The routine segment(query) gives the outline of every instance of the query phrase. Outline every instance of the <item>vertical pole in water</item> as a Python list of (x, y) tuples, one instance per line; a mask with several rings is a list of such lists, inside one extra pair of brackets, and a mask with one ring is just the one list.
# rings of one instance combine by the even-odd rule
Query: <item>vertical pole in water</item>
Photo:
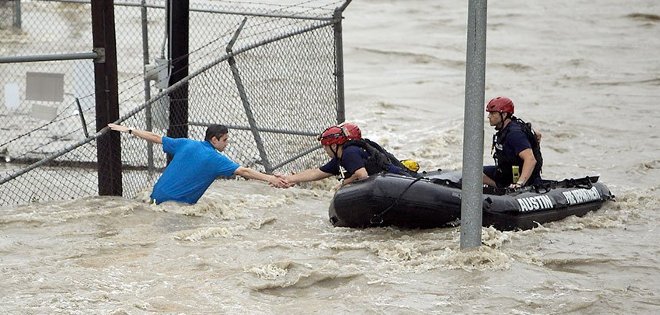
[[(106, 1), (91, 1), (93, 42), (94, 51), (99, 55), (94, 61), (96, 113), (96, 132), (106, 127), (110, 123), (119, 119), (117, 65), (114, 11), (114, 0)], [(118, 132), (108, 132), (97, 139), (98, 180), (99, 195), (122, 195), (122, 180), (121, 149), (120, 137)]]
[(464, 126), (462, 183), (461, 202), (461, 237), (460, 244), (462, 249), (477, 247), (481, 245), (481, 235), (483, 199), (483, 159), (484, 123), (483, 112), (485, 80), (486, 34), (487, 6), (487, 0), (469, 0), (467, 31), (466, 76)]
[[(188, 75), (189, 57), (189, 0), (170, 0), (170, 10), (169, 15), (171, 18), (169, 22), (170, 32), (170, 59), (172, 62), (172, 72), (169, 81), (170, 86), (176, 83)], [(170, 100), (169, 127), (167, 136), (173, 138), (184, 138), (188, 136), (188, 82), (180, 86), (169, 94)], [(168, 154), (168, 162), (172, 159)]]

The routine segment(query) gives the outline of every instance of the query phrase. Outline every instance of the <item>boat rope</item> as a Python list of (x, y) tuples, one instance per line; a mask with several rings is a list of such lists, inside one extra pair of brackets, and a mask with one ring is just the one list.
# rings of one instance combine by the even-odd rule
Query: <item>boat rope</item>
[(554, 189), (561, 187), (564, 188), (576, 188), (591, 189), (594, 183), (598, 181), (598, 177), (592, 176), (593, 177), (587, 176), (588, 177), (573, 179), (575, 178), (565, 179), (560, 181), (550, 180), (546, 180), (539, 184), (532, 185), (519, 188), (493, 188), (494, 192), (499, 195), (503, 195), (515, 192), (517, 193), (528, 192), (532, 191), (538, 193), (547, 193)]
[(372, 215), (374, 216), (370, 219), (370, 223), (373, 225), (379, 225), (383, 223), (384, 221), (383, 216), (388, 212), (395, 206), (399, 203), (398, 202), (403, 196), (410, 188), (411, 186), (420, 180), (424, 178), (425, 177), (418, 177), (409, 184), (408, 185), (399, 195), (390, 206), (389, 206), (385, 209), (379, 213)]
[(598, 181), (598, 177), (592, 177), (586, 176), (588, 177), (573, 179), (575, 178), (566, 179), (559, 181), (549, 181), (545, 183), (538, 185), (534, 185), (538, 188), (553, 189), (559, 187), (564, 187), (569, 188), (571, 187), (588, 189), (592, 188), (594, 183)]

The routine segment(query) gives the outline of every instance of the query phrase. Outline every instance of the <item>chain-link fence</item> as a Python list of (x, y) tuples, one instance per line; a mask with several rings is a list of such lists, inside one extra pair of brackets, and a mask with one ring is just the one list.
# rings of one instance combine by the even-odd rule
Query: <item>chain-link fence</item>
[[(115, 20), (118, 66), (120, 123), (134, 128), (150, 130), (163, 135), (176, 126), (170, 124), (178, 112), (170, 113), (170, 109), (183, 104), (187, 106), (183, 124), (190, 138), (203, 140), (206, 125), (220, 123), (230, 126), (231, 142), (225, 153), (240, 164), (268, 172), (288, 172), (318, 165), (325, 157), (314, 138), (321, 130), (343, 118), (341, 64), (341, 12), (349, 1), (324, 0), (282, 1), (264, 3), (241, 1), (207, 2), (203, 5), (191, 4), (188, 77), (170, 87), (166, 85), (169, 63), (166, 20), (167, 3), (163, 1), (135, 1), (115, 2)], [(107, 129), (96, 132), (93, 60), (59, 60), (55, 61), (22, 63), (0, 63), (0, 115), (0, 159), (0, 206), (39, 201), (59, 200), (99, 194), (97, 138), (106, 136)], [(76, 1), (31, 1), (20, 4), (21, 27), (0, 28), (0, 57), (87, 52), (92, 51), (90, 2)], [(151, 145), (143, 140), (121, 135), (121, 182), (124, 196), (131, 197), (150, 187), (166, 164), (166, 157), (159, 146)], [(58, 99), (30, 96), (30, 82), (45, 77), (54, 77), (63, 92)], [(0, 0), (0, 14), (4, 14), (6, 5)], [(150, 70), (145, 74), (145, 63)]]

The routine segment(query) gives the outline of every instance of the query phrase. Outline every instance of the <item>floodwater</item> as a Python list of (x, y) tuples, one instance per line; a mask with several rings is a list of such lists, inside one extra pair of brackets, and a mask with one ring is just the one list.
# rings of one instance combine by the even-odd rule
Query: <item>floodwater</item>
[[(489, 2), (486, 99), (504, 94), (515, 100), (517, 115), (533, 123), (543, 134), (544, 176), (549, 179), (599, 174), (618, 199), (581, 218), (572, 217), (527, 231), (505, 232), (483, 228), (483, 246), (474, 251), (459, 250), (460, 229), (402, 230), (391, 228), (357, 229), (333, 228), (328, 221), (327, 208), (332, 195), (332, 181), (280, 191), (257, 181), (217, 181), (196, 206), (152, 205), (145, 202), (148, 191), (134, 200), (95, 197), (3, 209), (0, 219), (0, 312), (15, 314), (141, 314), (145, 313), (280, 314), (660, 314), (660, 246), (657, 241), (660, 208), (660, 121), (656, 103), (660, 94), (660, 2), (647, 0), (615, 1), (558, 0), (550, 1), (499, 0)], [(464, 96), (467, 1), (361, 0), (349, 5), (344, 24), (347, 118), (360, 124), (364, 135), (383, 144), (401, 158), (416, 158), (424, 169), (460, 169)], [(486, 142), (494, 131), (486, 124), (484, 128)], [(484, 144), (486, 164), (490, 145)]]

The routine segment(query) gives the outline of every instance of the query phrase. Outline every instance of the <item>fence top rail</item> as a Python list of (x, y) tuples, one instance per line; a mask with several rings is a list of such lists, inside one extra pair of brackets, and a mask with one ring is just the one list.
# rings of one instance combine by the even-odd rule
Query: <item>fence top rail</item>
[[(294, 135), (307, 136), (317, 137), (320, 133), (317, 131), (303, 131), (287, 129), (275, 128), (265, 128), (257, 127), (256, 130), (262, 132), (274, 133)], [(225, 124), (226, 127), (230, 129), (241, 130), (252, 130), (253, 128), (249, 126), (245, 126), (229, 124)], [(214, 123), (202, 122), (189, 122), (188, 125), (191, 126), (208, 127)]]
[[(224, 10), (207, 8), (199, 8), (191, 7), (190, 10), (192, 12), (211, 13), (231, 15), (235, 15), (259, 17), (278, 18), (310, 20), (319, 20), (323, 21), (328, 20), (334, 20), (333, 16), (322, 17), (322, 16), (295, 15), (289, 14), (265, 13), (256, 13), (241, 11)], [(122, 1), (115, 1), (115, 5), (119, 6), (134, 7), (141, 7), (159, 9), (165, 9), (164, 5), (142, 3)], [(91, 0), (41, 0), (41, 2), (55, 2), (66, 3), (89, 4)], [(347, 4), (343, 4), (340, 8), (344, 8)], [(350, 4), (350, 0), (346, 2)]]
[(14, 56), (0, 57), (0, 64), (7, 63), (16, 63), (37, 62), (54, 61), (73, 60), (96, 59), (100, 56), (97, 52), (82, 52), (80, 53), (51, 54), (35, 55)]

